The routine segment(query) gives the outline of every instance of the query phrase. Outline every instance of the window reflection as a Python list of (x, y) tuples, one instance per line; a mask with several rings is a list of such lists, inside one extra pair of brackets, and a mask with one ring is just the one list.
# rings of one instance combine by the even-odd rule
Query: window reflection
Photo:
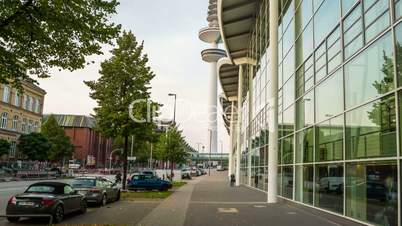
[(290, 199), (293, 199), (293, 166), (287, 166), (282, 168), (283, 170), (282, 177), (282, 181), (283, 197)]
[(395, 101), (395, 97), (392, 95), (381, 100), (373, 102), (350, 112), (346, 113), (346, 141), (347, 159), (394, 156), (396, 153), (396, 122)]
[(316, 186), (315, 205), (321, 208), (327, 209), (335, 212), (342, 213), (343, 211), (343, 165), (331, 165), (320, 165), (316, 167)]
[(306, 163), (311, 162), (313, 161), (314, 147), (314, 132), (313, 128), (312, 128), (299, 132), (296, 136), (296, 162), (299, 163)]
[(349, 108), (365, 102), (372, 98), (388, 92), (394, 89), (393, 52), (391, 43), (392, 43), (391, 33), (387, 33), (385, 36), (378, 40), (371, 46), (350, 62), (345, 67), (345, 92), (346, 108)]
[(282, 163), (285, 164), (292, 164), (293, 162), (293, 142), (293, 135), (288, 137), (287, 137), (282, 140), (282, 147), (283, 145), (282, 154)]
[(343, 126), (344, 122), (343, 119), (343, 115), (337, 117), (316, 125), (316, 161), (328, 161), (341, 160), (343, 155)]
[(346, 182), (346, 215), (360, 220), (381, 225), (397, 225), (397, 197), (398, 193), (397, 186), (397, 166), (395, 161), (391, 162), (361, 163), (355, 163), (347, 164), (346, 173), (347, 173)]
[(343, 81), (342, 70), (339, 70), (330, 77), (321, 83), (316, 89), (316, 121), (319, 122), (338, 114), (343, 111)]
[(296, 130), (298, 130), (311, 125), (314, 123), (314, 95), (313, 91), (311, 91), (302, 98), (297, 101), (296, 106)]

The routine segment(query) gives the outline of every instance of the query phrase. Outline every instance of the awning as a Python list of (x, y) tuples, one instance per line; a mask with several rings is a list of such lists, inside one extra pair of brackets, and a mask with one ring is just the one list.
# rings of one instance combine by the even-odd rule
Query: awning
[(237, 98), (238, 92), (238, 80), (239, 66), (235, 65), (233, 65), (230, 59), (226, 57), (224, 57), (219, 60), (217, 64), (217, 68), (220, 82), (221, 86), (226, 98), (230, 99)]
[(218, 0), (218, 17), (221, 34), (222, 38), (230, 60), (233, 61), (238, 58), (248, 57), (247, 56), (251, 35), (251, 32), (254, 25), (255, 16), (257, 12), (257, 8), (259, 0)]

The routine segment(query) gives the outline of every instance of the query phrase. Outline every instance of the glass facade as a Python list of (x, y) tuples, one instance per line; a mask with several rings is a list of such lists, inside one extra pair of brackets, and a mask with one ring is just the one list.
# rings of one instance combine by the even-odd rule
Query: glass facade
[[(402, 113), (402, 0), (280, 0), (279, 42), (278, 77), (278, 121), (279, 125), (278, 182), (278, 193), (281, 197), (374, 225), (397, 225), (402, 213), (400, 201), (401, 166)], [(258, 64), (255, 68), (255, 73), (251, 75), (247, 69), (246, 76), (253, 76), (252, 121), (248, 121), (248, 79), (245, 79), (245, 89), (243, 109), (242, 148), (241, 182), (263, 191), (267, 191), (269, 145), (267, 128), (270, 122), (268, 115), (270, 81), (269, 76), (270, 59), (267, 53), (269, 48), (268, 25), (268, 0), (261, 0), (250, 44), (250, 57), (257, 59)]]

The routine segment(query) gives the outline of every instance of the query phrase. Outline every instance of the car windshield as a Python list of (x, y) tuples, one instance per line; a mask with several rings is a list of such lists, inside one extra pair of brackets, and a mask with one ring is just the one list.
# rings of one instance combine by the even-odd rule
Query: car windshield
[(30, 186), (26, 191), (26, 193), (50, 193), (54, 194), (56, 190), (57, 189), (53, 186), (45, 185), (32, 185), (34, 186)]
[(82, 179), (77, 179), (72, 182), (72, 186), (75, 188), (85, 188), (94, 187), (96, 183), (96, 180), (94, 179), (90, 179), (84, 178)]

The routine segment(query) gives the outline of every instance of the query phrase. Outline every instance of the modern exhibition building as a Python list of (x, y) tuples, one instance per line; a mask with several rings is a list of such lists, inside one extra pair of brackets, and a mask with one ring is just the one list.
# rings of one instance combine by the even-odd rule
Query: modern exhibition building
[(279, 198), (295, 202), (366, 224), (375, 225), (401, 225), (401, 154), (402, 123), (402, 0), (218, 0), (216, 4), (220, 32), (227, 56), (217, 62), (218, 77), (225, 95), (221, 102), (224, 109), (227, 128), (231, 135), (230, 174), (236, 174), (236, 183), (251, 187), (267, 193), (267, 203), (275, 203)]

